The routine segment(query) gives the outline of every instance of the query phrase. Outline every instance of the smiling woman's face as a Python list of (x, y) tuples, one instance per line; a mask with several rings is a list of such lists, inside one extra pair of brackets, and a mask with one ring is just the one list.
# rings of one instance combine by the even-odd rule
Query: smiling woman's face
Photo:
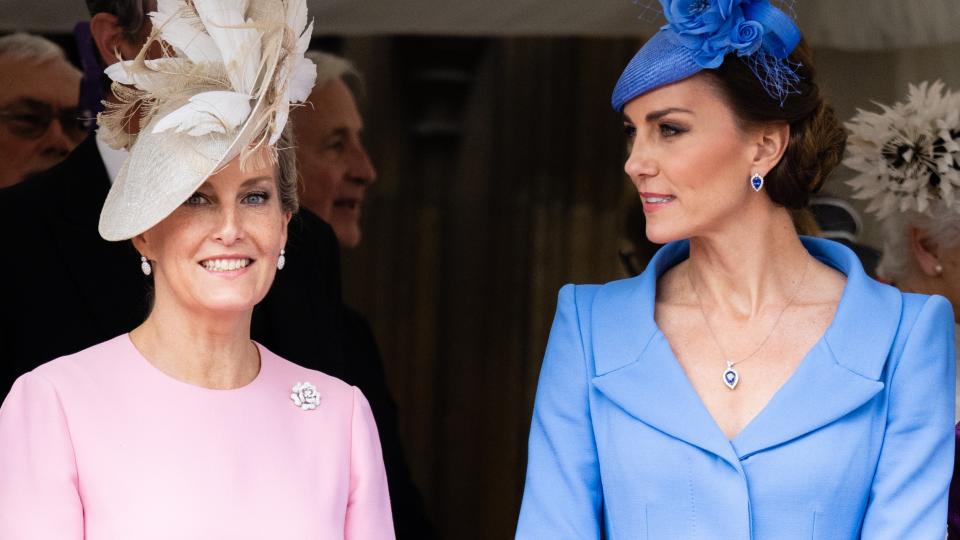
[(771, 205), (768, 197), (754, 192), (749, 183), (753, 171), (765, 174), (766, 170), (754, 171), (758, 149), (756, 136), (739, 129), (732, 110), (712, 85), (701, 75), (656, 89), (629, 102), (624, 109), (624, 123), (628, 138), (629, 155), (624, 168), (640, 194), (646, 219), (646, 233), (651, 242), (662, 243), (706, 234), (742, 214), (746, 206), (760, 202)]
[(209, 178), (194, 195), (163, 221), (133, 240), (137, 249), (153, 263), (156, 300), (156, 306), (172, 302), (191, 312), (249, 312), (267, 293), (275, 276), (277, 260), (286, 240), (287, 224), (291, 215), (281, 209), (274, 166), (240, 168), (239, 159), (235, 159), (223, 169)]

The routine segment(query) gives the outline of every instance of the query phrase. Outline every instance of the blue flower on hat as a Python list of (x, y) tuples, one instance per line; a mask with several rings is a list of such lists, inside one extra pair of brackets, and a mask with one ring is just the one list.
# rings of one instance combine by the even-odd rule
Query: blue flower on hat
[(739, 3), (743, 0), (659, 0), (662, 6), (670, 27), (674, 29), (679, 35), (700, 36), (714, 34), (728, 23), (734, 5)]
[(752, 54), (759, 50), (763, 44), (764, 34), (764, 28), (759, 22), (751, 20), (741, 20), (731, 34), (730, 39), (730, 44), (737, 52), (738, 56), (747, 56)]
[(770, 0), (659, 0), (667, 22), (637, 53), (621, 75), (614, 90), (611, 102), (615, 110), (621, 111), (628, 101), (655, 88), (687, 78), (702, 70), (719, 68), (728, 54), (735, 53), (745, 61), (770, 96), (783, 104), (788, 95), (798, 92), (796, 85), (799, 80), (795, 65), (790, 62), (788, 57), (801, 40), (800, 30), (788, 14), (772, 5)]
[(668, 21), (664, 28), (671, 30), (674, 37), (679, 44), (693, 51), (696, 62), (704, 68), (712, 69), (720, 66), (726, 54), (735, 51), (741, 56), (751, 55), (762, 47), (765, 32), (763, 25), (755, 20), (751, 20), (744, 11), (759, 0), (660, 0)]

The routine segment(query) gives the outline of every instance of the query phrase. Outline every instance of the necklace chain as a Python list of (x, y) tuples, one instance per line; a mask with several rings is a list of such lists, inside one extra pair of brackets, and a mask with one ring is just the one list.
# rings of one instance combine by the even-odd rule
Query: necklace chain
[[(772, 336), (786, 310), (792, 305), (799, 293), (803, 285), (810, 263), (809, 257), (805, 264), (803, 272), (797, 285), (788, 301), (777, 317), (767, 335), (756, 349), (747, 356), (738, 361), (726, 360), (728, 369), (732, 369), (736, 365), (747, 361), (754, 357), (764, 346)], [(688, 270), (692, 267), (688, 266), (687, 276), (698, 302), (701, 313), (718, 350), (724, 358), (729, 358), (726, 354), (708, 318), (701, 298), (693, 280), (692, 273)]]

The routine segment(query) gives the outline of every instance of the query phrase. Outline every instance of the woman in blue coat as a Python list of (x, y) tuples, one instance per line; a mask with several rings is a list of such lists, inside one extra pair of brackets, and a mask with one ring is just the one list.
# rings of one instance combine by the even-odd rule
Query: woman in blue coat
[(565, 286), (560, 292), (557, 313), (541, 371), (530, 436), (527, 478), (516, 538), (521, 539), (617, 539), (880, 538), (943, 539), (953, 456), (954, 345), (952, 309), (942, 297), (905, 294), (868, 278), (854, 254), (838, 243), (796, 236), (790, 210), (801, 209), (842, 157), (845, 134), (816, 87), (810, 55), (793, 20), (764, 0), (661, 0), (668, 23), (633, 57), (613, 92), (613, 107), (622, 113), (630, 147), (625, 169), (643, 201), (648, 238), (664, 245), (641, 276), (600, 286)]

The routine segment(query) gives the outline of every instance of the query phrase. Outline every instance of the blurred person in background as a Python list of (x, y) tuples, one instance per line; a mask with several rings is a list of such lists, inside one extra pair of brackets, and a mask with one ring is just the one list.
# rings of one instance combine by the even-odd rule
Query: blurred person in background
[[(364, 122), (357, 105), (358, 97), (363, 95), (362, 76), (348, 59), (318, 51), (308, 51), (306, 56), (317, 65), (317, 81), (307, 103), (291, 113), (296, 136), (297, 154), (302, 181), (300, 203), (331, 225), (341, 248), (350, 249), (358, 247), (362, 239), (361, 217), (367, 189), (375, 183), (377, 174), (362, 141)], [(344, 306), (343, 329), (347, 378), (366, 395), (376, 418), (383, 449), (397, 539), (427, 540), (436, 536), (425, 511), (422, 499), (410, 475), (398, 432), (396, 406), (389, 392), (381, 356), (370, 325), (361, 314), (348, 306)]]
[(60, 162), (86, 137), (94, 122), (94, 118), (81, 118), (78, 109), (81, 74), (67, 59), (59, 46), (43, 37), (22, 33), (0, 37), (0, 164), (0, 189), (22, 182), (26, 177), (45, 171)]
[[(960, 197), (957, 191), (960, 187), (960, 93), (948, 90), (939, 82), (910, 85), (907, 99), (877, 112), (861, 110), (846, 126), (850, 130), (848, 158), (843, 163), (860, 174), (847, 182), (854, 190), (854, 197), (869, 201), (867, 208), (880, 222), (883, 233), (883, 249), (877, 272), (879, 277), (908, 292), (943, 295), (951, 302), (955, 316), (960, 315)], [(954, 479), (951, 488), (948, 520), (950, 537), (960, 536), (960, 463), (955, 461)], [(960, 421), (960, 406), (955, 406), (955, 421)], [(955, 434), (960, 441), (960, 423)]]
[(306, 56), (314, 61), (318, 68), (317, 84), (308, 103), (294, 112), (299, 160), (303, 168), (301, 197), (302, 203), (332, 226), (341, 247), (349, 249), (357, 247), (362, 240), (361, 217), (367, 188), (375, 183), (377, 174), (362, 141), (364, 122), (357, 105), (357, 97), (362, 95), (362, 77), (350, 61), (339, 56), (317, 51), (309, 51)]

